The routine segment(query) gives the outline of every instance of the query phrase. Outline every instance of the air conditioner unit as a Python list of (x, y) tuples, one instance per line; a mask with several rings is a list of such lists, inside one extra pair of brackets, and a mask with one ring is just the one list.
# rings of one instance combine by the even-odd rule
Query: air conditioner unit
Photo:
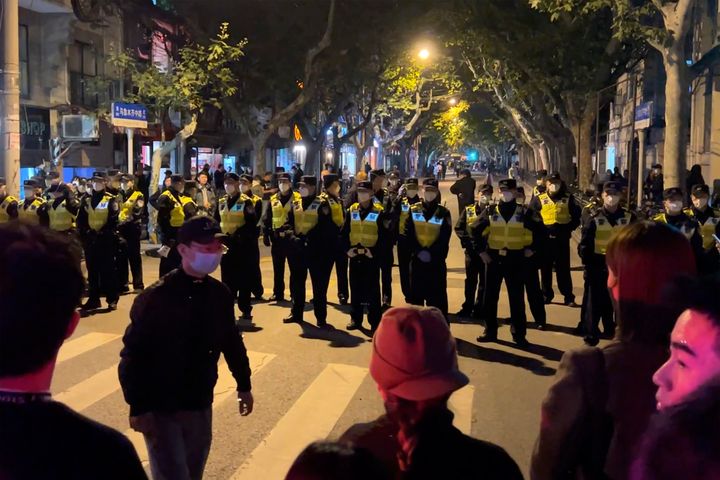
[(88, 142), (97, 140), (99, 136), (98, 129), (98, 122), (96, 117), (88, 115), (66, 115), (62, 117), (62, 135), (64, 140), (77, 141), (84, 141)]

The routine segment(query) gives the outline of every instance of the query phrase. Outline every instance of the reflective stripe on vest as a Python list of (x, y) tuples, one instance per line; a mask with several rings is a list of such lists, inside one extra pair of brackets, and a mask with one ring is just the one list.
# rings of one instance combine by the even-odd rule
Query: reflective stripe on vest
[[(717, 225), (720, 221), (720, 217), (716, 217), (717, 213), (716, 211), (712, 211), (714, 216), (710, 216), (701, 226), (701, 234), (703, 242), (703, 248), (706, 250), (710, 250), (715, 247), (716, 242), (712, 235), (715, 234)], [(684, 210), (687, 215), (697, 220), (697, 216), (692, 208)]]
[(283, 205), (278, 194), (274, 194), (271, 198), (272, 220), (272, 227), (274, 231), (282, 227), (287, 221), (288, 214), (294, 201), (301, 200), (301, 197), (298, 192), (293, 192), (291, 197), (285, 205)]
[(339, 227), (342, 227), (344, 223), (344, 215), (342, 203), (337, 200), (324, 192), (321, 196), (326, 199), (330, 207), (332, 221)]
[(190, 198), (180, 194), (180, 200), (176, 199), (174, 195), (169, 191), (171, 190), (167, 190), (161, 194), (168, 197), (172, 200), (173, 204), (173, 208), (170, 213), (170, 226), (179, 228), (184, 223), (185, 219), (184, 205), (192, 201)]
[(412, 209), (411, 217), (414, 225), (415, 226), (416, 238), (421, 247), (427, 248), (434, 244), (439, 236), (443, 222), (442, 218), (437, 217), (438, 209), (429, 220), (425, 220), (421, 205), (419, 206), (416, 204)]
[(308, 207), (307, 209), (303, 209), (302, 200), (294, 202), (294, 208), (293, 212), (294, 218), (294, 229), (296, 234), (301, 235), (305, 235), (311, 231), (318, 223), (318, 211), (322, 203), (321, 199), (316, 197)]
[(611, 237), (614, 230), (630, 223), (631, 217), (629, 213), (625, 213), (623, 218), (618, 219), (617, 224), (613, 227), (604, 215), (598, 215), (594, 220), (596, 227), (594, 247), (594, 253), (601, 255), (605, 255)]
[(488, 244), (491, 249), (498, 250), (506, 249), (509, 250), (521, 250), (532, 243), (532, 235), (530, 231), (525, 228), (523, 216), (524, 208), (518, 205), (510, 220), (507, 223), (496, 207), (494, 214), (490, 216)]
[(401, 210), (399, 220), (399, 234), (404, 236), (406, 233), (406, 229), (407, 219), (409, 218), (412, 205), (420, 203), (420, 199), (411, 204), (407, 197), (403, 197), (401, 204)]
[(227, 196), (220, 198), (218, 202), (220, 221), (220, 227), (223, 234), (234, 234), (238, 228), (242, 228), (245, 224), (245, 214), (244, 210), (246, 201), (250, 199), (246, 195), (241, 194), (232, 208), (228, 208), (228, 198)]
[(37, 225), (39, 222), (39, 217), (37, 211), (40, 207), (46, 203), (46, 201), (40, 197), (37, 197), (28, 205), (27, 200), (23, 201), (21, 205), (19, 205), (18, 210), (18, 216), (19, 220), (28, 223)]
[(466, 207), (466, 230), (468, 234), (471, 234), (474, 226), (478, 219), (477, 210), (475, 205), (471, 205)]
[(18, 202), (13, 196), (7, 195), (1, 204), (0, 202), (0, 224), (7, 223), (10, 219), (10, 215), (8, 214), (8, 210), (10, 206), (13, 202)]
[(359, 210), (359, 204), (355, 203), (350, 208), (351, 217), (349, 238), (352, 246), (360, 245), (368, 248), (373, 247), (377, 244), (378, 238), (378, 225), (379, 213), (382, 212), (382, 208), (378, 209), (377, 204), (373, 205), (373, 210), (362, 220)]
[(96, 207), (92, 208), (90, 196), (86, 199), (87, 205), (88, 222), (91, 229), (95, 231), (101, 230), (105, 225), (107, 223), (109, 211), (109, 202), (114, 199), (113, 195), (106, 193)]
[(668, 222), (667, 216), (664, 212), (660, 214), (653, 217), (653, 221), (667, 224), (684, 234), (689, 241), (694, 235), (696, 229), (693, 227), (689, 227), (685, 224), (681, 225), (680, 227), (676, 227)]
[(566, 197), (561, 198), (556, 202), (553, 201), (548, 194), (544, 193), (537, 196), (541, 204), (541, 216), (545, 225), (562, 224), (568, 224), (571, 220), (569, 209), (569, 199)]
[(132, 213), (138, 200), (144, 197), (142, 193), (138, 191), (134, 191), (126, 201), (122, 202), (122, 207), (119, 214), (119, 221), (124, 222), (128, 220), (132, 217)]
[(66, 202), (64, 199), (55, 209), (50, 204), (48, 209), (49, 225), (52, 230), (63, 232), (73, 228), (73, 222), (75, 218), (66, 208)]

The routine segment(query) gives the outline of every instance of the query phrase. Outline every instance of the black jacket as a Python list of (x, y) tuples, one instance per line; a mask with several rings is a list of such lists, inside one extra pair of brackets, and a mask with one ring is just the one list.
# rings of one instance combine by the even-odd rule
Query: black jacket
[(400, 472), (397, 464), (396, 453), (400, 450), (397, 438), (398, 428), (388, 416), (382, 416), (373, 422), (365, 424), (356, 424), (343, 434), (340, 440), (368, 450), (378, 459), (383, 462), (388, 470), (394, 473), (394, 478), (403, 479), (445, 479), (522, 480), (522, 475), (515, 461), (499, 446), (467, 436), (452, 425), (453, 414), (446, 410), (442, 415), (426, 421), (419, 427), (418, 442), (412, 454), (409, 469), (405, 472)]
[(217, 366), (221, 352), (237, 383), (238, 391), (251, 391), (250, 366), (243, 340), (235, 325), (234, 300), (227, 287), (211, 276), (199, 281), (178, 268), (141, 293), (134, 302), (130, 314), (131, 322), (126, 331), (119, 369), (120, 382), (132, 416), (155, 411), (201, 410), (209, 407), (213, 400), (213, 391), (218, 375)]
[(426, 248), (421, 246), (418, 241), (415, 231), (415, 225), (412, 217), (413, 209), (406, 221), (405, 231), (406, 231), (407, 244), (414, 257), (421, 251), (426, 250), (430, 253), (432, 262), (445, 262), (449, 251), (449, 243), (452, 232), (451, 215), (447, 208), (439, 204), (439, 199), (430, 204), (423, 202), (419, 204), (414, 204), (414, 209), (421, 205), (423, 217), (428, 220), (435, 215), (443, 220), (439, 236), (431, 246)]
[(458, 206), (461, 213), (467, 205), (471, 205), (475, 199), (476, 180), (471, 177), (463, 177), (455, 182), (450, 188), (450, 192), (458, 197)]
[(616, 212), (611, 213), (604, 208), (594, 211), (583, 218), (583, 222), (581, 240), (578, 246), (578, 253), (582, 261), (584, 266), (606, 268), (606, 262), (605, 255), (595, 253), (595, 238), (597, 227), (595, 219), (600, 215), (606, 218), (611, 226), (615, 227), (622, 218), (629, 213), (631, 222), (637, 221), (634, 213), (628, 211), (623, 208), (618, 208)]

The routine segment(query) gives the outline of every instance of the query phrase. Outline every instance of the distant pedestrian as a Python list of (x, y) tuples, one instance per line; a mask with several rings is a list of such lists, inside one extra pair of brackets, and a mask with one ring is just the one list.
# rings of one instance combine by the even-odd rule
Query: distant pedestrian
[(452, 425), (453, 415), (448, 408), (448, 399), (453, 392), (468, 384), (468, 377), (459, 370), (455, 342), (441, 312), (434, 308), (396, 307), (386, 312), (374, 337), (370, 369), (384, 403), (386, 414), (371, 423), (356, 424), (341, 436), (341, 440), (371, 451), (398, 479), (459, 479), (482, 478), (488, 480), (514, 480), (523, 478), (518, 466), (500, 446), (466, 436)]
[[(198, 185), (197, 193), (194, 200), (197, 205), (199, 215), (214, 216), (217, 208), (217, 198), (216, 193), (209, 182), (209, 174), (206, 170), (201, 170), (197, 177)], [(216, 192), (221, 194), (223, 192)]]
[(691, 204), (691, 193), (694, 186), (699, 185), (706, 185), (703, 177), (702, 172), (701, 166), (696, 164), (692, 166), (688, 175), (686, 179), (686, 189), (685, 187), (686, 203), (687, 205)]
[[(57, 234), (45, 228), (11, 222), (0, 226), (0, 370), (0, 477), (4, 479), (69, 479), (86, 480), (103, 479), (130, 480), (147, 478), (137, 454), (128, 439), (114, 430), (93, 421), (52, 399), (50, 390), (59, 350), (65, 339), (71, 336), (81, 319), (77, 311), (84, 285), (79, 252), (73, 245), (70, 237)], [(42, 292), (42, 301), (38, 301), (38, 292)]]
[(224, 181), (226, 173), (227, 173), (225, 169), (224, 164), (220, 163), (220, 164), (217, 168), (213, 174), (213, 181), (214, 187), (216, 192), (224, 192)]
[(460, 177), (450, 188), (451, 193), (457, 196), (458, 210), (460, 215), (464, 212), (466, 207), (474, 204), (475, 196), (476, 182), (473, 178), (469, 169), (462, 169), (460, 172)]
[(217, 378), (219, 357), (222, 353), (236, 381), (240, 415), (249, 415), (253, 409), (249, 361), (242, 337), (235, 326), (234, 299), (227, 287), (209, 275), (219, 267), (223, 252), (220, 227), (212, 218), (201, 216), (187, 221), (178, 232), (178, 252), (182, 259), (182, 266), (148, 288), (136, 298), (130, 313), (131, 322), (125, 333), (119, 368), (119, 376), (125, 399), (130, 407), (130, 426), (144, 435), (148, 450), (152, 475), (155, 480), (194, 480), (202, 478), (212, 439), (212, 413), (213, 391)]

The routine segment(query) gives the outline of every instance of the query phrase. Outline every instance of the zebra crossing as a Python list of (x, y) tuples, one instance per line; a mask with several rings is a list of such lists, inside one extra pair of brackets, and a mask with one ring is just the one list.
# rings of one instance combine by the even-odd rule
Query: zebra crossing
[[(285, 412), (271, 412), (280, 417), (244, 458), (233, 459), (235, 463), (226, 476), (207, 476), (207, 478), (227, 478), (235, 480), (256, 479), (282, 479), (296, 457), (309, 443), (329, 436), (356, 396), (363, 382), (370, 381), (368, 368), (329, 361), (312, 377)], [(58, 355), (58, 370), (70, 368), (69, 362), (82, 362), (92, 366), (89, 375), (78, 382), (53, 392), (53, 398), (86, 415), (121, 431), (131, 440), (145, 468), (149, 471), (147, 450), (142, 435), (127, 428), (127, 409), (118, 412), (119, 406), (124, 405), (117, 372), (117, 361), (94, 364), (93, 351), (101, 347), (117, 349), (118, 355), (122, 345), (121, 335), (89, 331), (71, 339), (64, 344)], [(218, 379), (214, 392), (213, 414), (235, 407), (236, 383), (222, 358), (218, 370)], [(449, 405), (456, 415), (454, 424), (466, 433), (471, 431), (474, 388), (469, 386), (454, 394)], [(248, 355), (254, 377), (278, 360), (278, 354), (249, 350)], [(269, 415), (268, 409), (257, 408), (253, 415)], [(214, 431), (232, 428), (215, 422)], [(102, 415), (109, 409), (114, 410), (108, 418)], [(256, 400), (263, 393), (256, 388)], [(216, 434), (213, 447), (221, 440)], [(121, 417), (125, 423), (119, 424)]]

